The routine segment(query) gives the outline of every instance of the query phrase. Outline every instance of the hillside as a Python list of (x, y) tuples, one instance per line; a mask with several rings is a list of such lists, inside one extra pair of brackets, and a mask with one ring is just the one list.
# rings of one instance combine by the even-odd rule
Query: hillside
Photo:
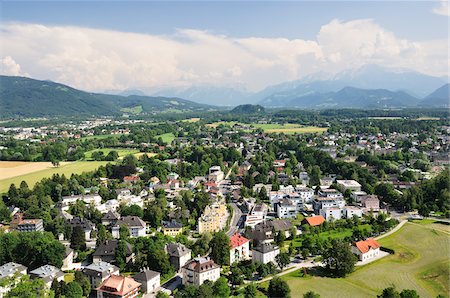
[(446, 84), (441, 87), (437, 89), (422, 100), (419, 104), (419, 106), (428, 107), (449, 107), (450, 105), (450, 84)]
[(246, 105), (241, 105), (237, 106), (230, 111), (230, 113), (235, 114), (253, 114), (264, 113), (265, 111), (265, 110), (262, 106), (258, 105), (244, 104)]
[(395, 92), (383, 89), (377, 89), (369, 90), (350, 87), (346, 87), (336, 92), (326, 92), (322, 93), (314, 91), (301, 96), (289, 99), (287, 98), (280, 98), (275, 101), (263, 101), (262, 104), (269, 106), (283, 106), (305, 108), (364, 108), (368, 109), (377, 108), (394, 108), (414, 106), (418, 101), (418, 99), (404, 92), (400, 91)]
[(140, 113), (152, 113), (179, 110), (187, 111), (192, 110), (208, 110), (210, 106), (200, 104), (187, 100), (176, 98), (141, 96), (134, 95), (126, 96), (91, 93), (75, 89), (65, 85), (48, 81), (43, 81), (22, 77), (0, 76), (0, 118), (21, 117), (75, 116), (83, 115), (90, 116), (110, 116), (122, 114), (123, 109), (128, 109), (139, 107)]

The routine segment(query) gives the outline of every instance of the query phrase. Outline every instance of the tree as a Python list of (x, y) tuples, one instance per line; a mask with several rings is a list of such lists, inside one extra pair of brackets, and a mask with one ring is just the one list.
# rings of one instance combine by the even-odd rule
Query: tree
[(130, 237), (130, 233), (129, 229), (127, 225), (123, 224), (124, 225), (120, 225), (119, 230), (119, 235), (120, 239), (128, 239), (126, 238)]
[(217, 264), (222, 265), (229, 265), (230, 259), (229, 260), (230, 250), (230, 241), (228, 237), (223, 231), (219, 231), (213, 235), (213, 237), (210, 242), (211, 252), (210, 256)]
[(290, 296), (290, 289), (288, 285), (285, 281), (280, 279), (279, 277), (274, 277), (276, 278), (271, 279), (269, 284), (268, 291), (268, 295), (269, 297), (280, 298), (289, 298)]
[(247, 298), (255, 298), (257, 295), (257, 288), (255, 284), (253, 283), (251, 283), (245, 287), (244, 290), (244, 297)]
[(220, 297), (229, 297), (230, 295), (230, 287), (229, 287), (227, 279), (224, 277), (220, 277), (219, 279), (215, 281), (212, 288), (213, 288), (214, 295)]
[(124, 216), (136, 216), (142, 218), (143, 218), (144, 214), (144, 212), (142, 208), (140, 206), (133, 204), (133, 205), (125, 207), (121, 212), (121, 215)]
[(394, 286), (390, 286), (392, 287), (385, 288), (382, 292), (382, 294), (377, 296), (379, 298), (400, 298), (400, 295), (396, 290)]
[(127, 251), (127, 246), (126, 241), (121, 238), (122, 239), (118, 241), (117, 248), (115, 254), (115, 259), (117, 264), (120, 269), (120, 270), (124, 270), (126, 265)]
[(91, 291), (91, 284), (89, 280), (86, 275), (81, 272), (83, 271), (75, 271), (75, 273), (74, 280), (82, 287), (84, 296), (88, 297)]
[(281, 270), (283, 270), (284, 267), (290, 263), (290, 257), (288, 253), (279, 253), (275, 258), (277, 263)]
[(420, 297), (415, 290), (411, 289), (405, 289), (400, 292), (400, 298), (418, 298)]
[(75, 250), (79, 250), (84, 251), (86, 248), (85, 232), (81, 226), (75, 226), (73, 229), (70, 242), (71, 242), (71, 248), (73, 248)]
[(83, 297), (83, 290), (80, 284), (77, 283), (79, 282), (73, 281), (69, 283), (68, 283), (65, 288), (64, 290), (65, 298), (79, 298)]
[(56, 159), (52, 159), (54, 160), (51, 160), (52, 165), (55, 167), (59, 167), (60, 165), (60, 161)]
[(23, 275), (15, 287), (11, 289), (7, 294), (6, 292), (5, 298), (14, 298), (21, 297), (32, 298), (53, 297), (54, 293), (45, 285), (42, 279), (32, 279), (27, 275)]
[(347, 274), (352, 272), (355, 264), (357, 260), (356, 256), (352, 253), (349, 245), (345, 242), (341, 240), (333, 240), (331, 246), (324, 252), (323, 257), (327, 269), (334, 275), (340, 277), (345, 277)]
[(320, 295), (312, 291), (309, 291), (303, 295), (303, 298), (320, 298)]
[(311, 170), (310, 181), (310, 185), (317, 186), (315, 185), (320, 185), (320, 179), (322, 174), (321, 170), (319, 166), (315, 165), (316, 166), (313, 166)]
[(207, 280), (198, 288), (197, 294), (198, 293), (198, 298), (209, 298), (214, 296), (214, 294), (211, 281)]

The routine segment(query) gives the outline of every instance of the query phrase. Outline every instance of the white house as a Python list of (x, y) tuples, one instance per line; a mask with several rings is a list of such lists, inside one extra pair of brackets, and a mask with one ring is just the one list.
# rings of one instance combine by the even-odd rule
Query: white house
[(130, 234), (131, 237), (142, 237), (146, 236), (146, 225), (144, 221), (138, 217), (136, 216), (125, 216), (121, 218), (120, 218), (112, 228), (112, 236), (115, 238), (119, 238), (120, 236), (119, 232), (120, 228), (120, 226), (124, 225), (128, 227)]
[(380, 245), (376, 240), (372, 238), (369, 238), (364, 241), (359, 241), (355, 243), (352, 247), (352, 252), (357, 255), (359, 260), (362, 261), (367, 261), (371, 259), (375, 258), (379, 255), (380, 249)]
[(338, 187), (344, 192), (347, 190), (356, 191), (361, 191), (361, 184), (354, 180), (337, 180), (336, 182)]
[(275, 208), (277, 212), (277, 217), (280, 218), (295, 218), (297, 214), (298, 210), (297, 204), (296, 204), (291, 200), (287, 198), (282, 198), (275, 206)]
[(216, 264), (213, 260), (209, 258), (198, 257), (193, 259), (186, 264), (182, 268), (182, 281), (183, 285), (193, 285), (197, 287), (201, 285), (207, 280), (214, 282), (220, 278), (220, 266)]
[(230, 242), (231, 246), (230, 251), (230, 264), (233, 264), (235, 262), (239, 262), (244, 260), (248, 260), (250, 257), (249, 242), (250, 241), (238, 233), (235, 233), (234, 235), (230, 237)]
[(0, 298), (2, 298), (11, 288), (15, 283), (16, 282), (8, 283), (3, 283), (2, 280), (9, 277), (10, 278), (15, 276), (16, 274), (17, 278), (17, 279), (26, 274), (27, 272), (27, 267), (17, 263), (10, 262), (0, 266)]
[(326, 207), (328, 208), (324, 208), (320, 209), (320, 215), (322, 216), (328, 221), (341, 219), (342, 217), (342, 211), (340, 208), (334, 207)]
[(262, 243), (254, 248), (253, 250), (252, 248), (252, 261), (255, 262), (259, 262), (265, 264), (272, 262), (275, 264), (276, 262), (275, 258), (280, 252), (279, 248), (269, 243)]
[(360, 208), (353, 206), (345, 206), (343, 210), (343, 212), (346, 218), (352, 218), (353, 216), (362, 217), (363, 210)]
[(141, 289), (144, 294), (156, 293), (158, 290), (160, 286), (160, 273), (155, 271), (149, 270), (148, 268), (138, 273), (133, 277), (137, 282), (141, 283)]
[(267, 213), (267, 206), (263, 203), (259, 203), (254, 205), (248, 214), (246, 218), (245, 226), (255, 227), (257, 224), (262, 222), (265, 220)]

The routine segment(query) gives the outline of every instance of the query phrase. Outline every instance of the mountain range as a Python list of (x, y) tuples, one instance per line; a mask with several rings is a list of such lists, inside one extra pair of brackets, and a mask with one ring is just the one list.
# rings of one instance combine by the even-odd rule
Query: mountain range
[(0, 76), (0, 118), (17, 117), (46, 117), (50, 116), (103, 115), (119, 115), (124, 112), (137, 113), (151, 113), (180, 110), (187, 111), (203, 111), (208, 110), (212, 107), (210, 106), (178, 98), (170, 97), (158, 97), (131, 95), (127, 96), (84, 92), (65, 85), (49, 81), (43, 81), (22, 77), (4, 76)]

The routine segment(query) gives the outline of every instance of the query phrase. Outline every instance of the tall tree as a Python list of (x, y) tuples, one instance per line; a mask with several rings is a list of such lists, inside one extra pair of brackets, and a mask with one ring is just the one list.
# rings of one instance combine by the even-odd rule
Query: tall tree
[(222, 265), (229, 265), (230, 261), (230, 247), (231, 247), (229, 238), (228, 237), (223, 231), (219, 231), (213, 235), (213, 237), (210, 242), (211, 252), (210, 256), (217, 264)]
[(336, 276), (343, 277), (352, 272), (355, 264), (357, 260), (356, 256), (351, 252), (351, 248), (345, 241), (341, 240), (333, 240), (331, 246), (327, 249), (323, 255), (323, 258), (327, 268), (332, 274)]
[(290, 296), (290, 289), (287, 283), (283, 280), (278, 277), (274, 277), (276, 278), (271, 279), (269, 284), (268, 291), (268, 295), (269, 297), (284, 298), (289, 298)]

